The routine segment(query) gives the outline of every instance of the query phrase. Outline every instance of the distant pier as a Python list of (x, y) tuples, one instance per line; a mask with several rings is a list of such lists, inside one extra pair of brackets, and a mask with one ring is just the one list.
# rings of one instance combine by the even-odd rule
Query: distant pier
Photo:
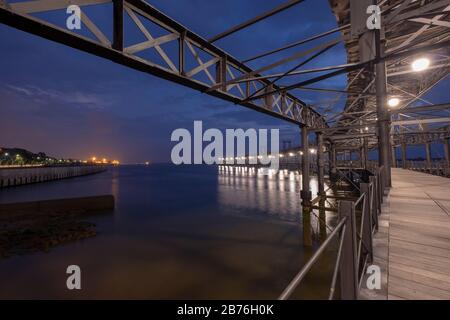
[(106, 171), (108, 167), (103, 165), (74, 165), (72, 166), (46, 166), (24, 167), (0, 168), (0, 188), (9, 187), (56, 180), (93, 174)]

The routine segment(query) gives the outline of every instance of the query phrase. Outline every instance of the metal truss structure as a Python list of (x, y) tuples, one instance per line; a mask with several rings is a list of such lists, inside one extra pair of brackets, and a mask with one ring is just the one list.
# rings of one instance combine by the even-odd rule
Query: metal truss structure
[[(279, 89), (265, 79), (250, 81), (244, 84), (240, 83), (224, 85), (229, 80), (253, 77), (259, 77), (258, 71), (253, 70), (232, 56), (164, 14), (143, 0), (43, 0), (12, 2), (1, 0), (0, 5), (0, 22), (25, 31), (113, 61), (131, 68), (160, 77), (258, 111), (303, 126), (325, 127), (326, 123), (321, 115), (308, 106), (301, 100), (287, 92), (280, 92), (255, 101), (247, 101), (248, 97), (265, 87)], [(81, 22), (93, 34), (92, 38), (53, 24), (42, 18), (42, 14), (59, 10), (65, 11), (69, 5), (78, 5), (81, 9)], [(91, 6), (110, 6), (110, 24), (114, 26), (112, 39), (108, 38), (95, 20), (88, 17), (87, 10)], [(132, 21), (137, 29), (146, 37), (144, 41), (125, 46), (127, 34), (124, 30), (124, 15)], [(150, 58), (142, 53), (154, 50), (157, 56)], [(164, 49), (174, 44), (174, 48)], [(158, 30), (159, 34), (157, 37), (154, 30)]]
[[(448, 115), (450, 108), (448, 104), (436, 106), (422, 97), (448, 76), (450, 69), (450, 46), (447, 42), (450, 38), (450, 24), (449, 20), (450, 0), (425, 0), (421, 1), (399, 0), (377, 1), (381, 7), (384, 32), (384, 55), (391, 58), (386, 59), (386, 70), (387, 96), (398, 98), (401, 102), (399, 106), (389, 111), (391, 123), (391, 140), (396, 144), (408, 137), (407, 142), (416, 144), (428, 142), (432, 139), (444, 142), (447, 136), (433, 134), (427, 136), (427, 131), (442, 131), (441, 126), (450, 123)], [(333, 116), (330, 126), (336, 128), (328, 133), (344, 135), (349, 138), (339, 142), (342, 146), (356, 147), (365, 142), (360, 135), (370, 133), (368, 138), (369, 148), (378, 148), (378, 141), (377, 120), (378, 122), (375, 75), (369, 63), (367, 68), (352, 71), (348, 73), (348, 90), (358, 93), (349, 95), (344, 111)], [(357, 63), (362, 61), (367, 53), (363, 52), (359, 38), (353, 37), (351, 27), (344, 29), (345, 43), (348, 55), (348, 63)], [(340, 26), (350, 25), (351, 0), (329, 0)], [(419, 55), (424, 54), (433, 60), (433, 65), (424, 72), (414, 72), (411, 68), (412, 61)], [(412, 53), (398, 56), (392, 55), (399, 52)], [(412, 107), (418, 102), (424, 106), (420, 108)]]

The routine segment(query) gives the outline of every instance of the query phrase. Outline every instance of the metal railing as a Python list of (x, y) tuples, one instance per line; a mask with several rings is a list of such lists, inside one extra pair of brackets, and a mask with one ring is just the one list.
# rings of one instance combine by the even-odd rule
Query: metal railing
[[(373, 261), (373, 235), (378, 229), (378, 217), (381, 212), (381, 207), (385, 187), (382, 168), (374, 168), (370, 177), (368, 183), (361, 183), (359, 188), (361, 195), (356, 201), (338, 201), (338, 211), (339, 221), (337, 225), (308, 261), (297, 274), (285, 289), (279, 297), (279, 300), (285, 300), (289, 298), (322, 255), (330, 246), (336, 238), (340, 239), (330, 287), (327, 299), (332, 300), (335, 296), (337, 280), (340, 279), (340, 298), (345, 300), (354, 299), (358, 299), (358, 294), (361, 287), (367, 265)], [(360, 220), (357, 229), (357, 221), (356, 212), (361, 211)]]
[(400, 160), (399, 167), (416, 171), (447, 177), (450, 177), (450, 167), (446, 161), (433, 161), (429, 162), (425, 161), (407, 161), (403, 164)]

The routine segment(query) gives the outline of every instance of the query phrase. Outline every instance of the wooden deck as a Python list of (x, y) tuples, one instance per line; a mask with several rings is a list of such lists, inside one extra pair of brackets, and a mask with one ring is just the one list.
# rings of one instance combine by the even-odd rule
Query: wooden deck
[(393, 169), (392, 176), (393, 186), (383, 208), (380, 224), (380, 231), (374, 240), (375, 253), (374, 264), (380, 264), (383, 275), (383, 283), (382, 290), (376, 292), (363, 289), (361, 293), (363, 299), (450, 299), (450, 179), (423, 173), (400, 169)]

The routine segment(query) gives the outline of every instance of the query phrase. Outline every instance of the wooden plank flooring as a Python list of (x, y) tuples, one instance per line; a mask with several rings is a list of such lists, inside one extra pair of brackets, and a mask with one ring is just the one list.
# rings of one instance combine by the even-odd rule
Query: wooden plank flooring
[(389, 219), (388, 236), (388, 252), (387, 299), (450, 299), (450, 179), (401, 169), (393, 169), (392, 176), (393, 186), (390, 192), (388, 202)]

